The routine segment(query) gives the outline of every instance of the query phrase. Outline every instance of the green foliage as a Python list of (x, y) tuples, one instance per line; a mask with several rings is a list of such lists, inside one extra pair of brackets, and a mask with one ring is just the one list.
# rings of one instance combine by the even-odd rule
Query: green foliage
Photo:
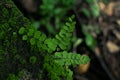
[(52, 56), (51, 58), (48, 54), (48, 56), (45, 56), (44, 62), (43, 69), (47, 71), (48, 74), (47, 74), (50, 80), (61, 80), (60, 77), (60, 76), (64, 77), (65, 76), (65, 72), (63, 67), (61, 66), (63, 65), (56, 64), (52, 58)]
[(93, 33), (94, 32), (96, 34), (100, 34), (101, 30), (100, 32), (100, 29), (98, 25), (93, 25), (89, 24), (87, 25), (83, 24), (82, 26), (82, 30), (85, 35), (88, 33)]
[(31, 62), (29, 63), (35, 64), (37, 60), (36, 56), (31, 56), (29, 60)]
[(22, 40), (27, 40), (27, 35), (23, 35)]
[[(66, 20), (62, 18), (68, 16), (66, 15), (69, 10), (72, 9), (73, 6), (76, 1), (77, 0), (64, 0), (66, 1), (62, 0), (54, 0), (56, 1), (52, 0), (42, 0), (43, 3), (42, 4), (40, 7), (40, 15), (44, 16), (43, 17), (43, 19), (40, 19), (40, 25), (44, 25), (47, 29), (50, 34), (55, 35), (57, 32), (62, 26), (64, 23), (62, 22)], [(53, 24), (50, 23), (52, 20)]]
[(72, 78), (73, 74), (73, 73), (70, 69), (66, 68), (66, 78), (67, 76), (66, 80), (73, 80), (73, 76)]
[[(72, 77), (73, 73), (70, 69), (69, 66), (74, 66), (74, 65), (87, 63), (88, 60), (89, 62), (89, 57), (83, 57), (79, 54), (73, 53), (68, 53), (67, 51), (69, 50), (71, 42), (72, 33), (75, 27), (75, 23), (73, 20), (74, 16), (70, 17), (69, 19), (66, 23), (62, 28), (59, 33), (54, 36), (56, 37), (50, 37), (46, 36), (43, 32), (38, 30), (37, 28), (33, 26), (29, 20), (23, 16), (23, 15), (17, 8), (11, 0), (2, 0), (2, 2), (0, 5), (0, 12), (1, 10), (0, 17), (0, 26), (1, 24), (0, 31), (3, 33), (0, 33), (0, 64), (3, 64), (1, 65), (0, 66), (0, 80), (27, 80), (31, 80), (35, 78), (37, 79), (39, 78), (40, 80), (45, 77), (48, 78), (45, 80), (59, 80), (63, 79), (68, 80), (72, 80)], [(5, 6), (6, 3), (8, 3), (13, 6), (10, 9), (6, 7)], [(69, 2), (64, 6), (67, 6), (73, 2)], [(55, 12), (58, 14), (59, 10)], [(48, 3), (47, 1), (44, 3)], [(66, 58), (68, 59), (64, 59), (65, 58)]]
[[(65, 51), (69, 50), (70, 47), (69, 47), (71, 43), (72, 33), (75, 27), (75, 22), (73, 20), (74, 16), (72, 16), (72, 18), (71, 16), (63, 27), (58, 34), (55, 35), (55, 38), (47, 38), (45, 34), (41, 32), (36, 29), (32, 28), (30, 29), (29, 27), (28, 33), (26, 33), (27, 35), (31, 31), (34, 35), (29, 36), (28, 39), (28, 43), (30, 39), (30, 43), (31, 47), (36, 46), (39, 51), (40, 52), (44, 52), (48, 54), (44, 55), (46, 54), (40, 54), (45, 56), (43, 56), (44, 58), (44, 62), (43, 67), (44, 71), (47, 71), (48, 73), (48, 75), (49, 79), (54, 80), (61, 80), (60, 76), (64, 77), (67, 80), (72, 80), (72, 75), (73, 75), (72, 71), (68, 68), (70, 65), (85, 64), (86, 63), (90, 60), (89, 57), (85, 56), (83, 56), (83, 57), (78, 54), (74, 53), (75, 54), (71, 53), (68, 53)], [(36, 62), (36, 58), (35, 57), (31, 57), (30, 59), (30, 63), (34, 63)], [(55, 52), (54, 55), (53, 55), (49, 53), (53, 53), (55, 51), (59, 51), (62, 50), (65, 52)], [(66, 66), (66, 68), (63, 67)], [(60, 50), (57, 49), (59, 48)], [(57, 72), (56, 70), (57, 68)]]
[(76, 47), (82, 43), (83, 41), (83, 39), (79, 38), (74, 40), (73, 38), (74, 45), (72, 46)]
[(82, 12), (89, 18), (90, 17), (90, 13), (88, 9), (84, 8), (82, 8)]
[[(67, 21), (65, 25), (63, 25), (63, 27), (57, 35), (55, 35), (55, 38), (46, 38), (46, 35), (43, 33), (39, 31), (36, 30), (38, 29), (34, 29), (34, 27), (29, 28), (28, 31), (26, 28), (26, 32), (28, 32), (24, 34), (22, 38), (22, 40), (28, 40), (29, 41), (31, 45), (37, 46), (37, 47), (40, 51), (42, 49), (44, 51), (48, 51), (46, 52), (51, 53), (57, 49), (55, 48), (59, 48), (63, 50), (68, 50), (70, 47), (72, 35), (72, 33), (75, 27), (75, 23), (76, 22), (72, 21), (74, 17), (73, 15), (70, 19), (69, 17), (68, 23)], [(65, 36), (66, 38), (67, 39), (64, 38)]]
[(86, 45), (92, 49), (93, 50), (96, 46), (96, 41), (91, 34), (86, 34), (85, 41)]
[(87, 56), (82, 56), (79, 54), (72, 53), (68, 53), (65, 51), (63, 52), (56, 52), (54, 56), (55, 60), (56, 58), (55, 62), (60, 65), (66, 65), (67, 66), (72, 65), (85, 64), (89, 61), (90, 61), (89, 57)]
[(100, 9), (98, 4), (98, 0), (85, 0), (85, 2), (87, 2), (89, 4), (90, 8), (90, 10), (85, 8), (82, 9), (82, 11), (85, 15), (86, 17), (90, 18), (90, 16), (94, 16), (92, 17), (97, 18), (100, 14)]
[(73, 53), (69, 53), (65, 51), (61, 52), (56, 52), (53, 56), (47, 55), (49, 56), (45, 56), (44, 62), (45, 64), (44, 65), (44, 69), (48, 71), (48, 73), (50, 80), (61, 80), (60, 77), (61, 76), (65, 78), (65, 80), (72, 80), (73, 73), (69, 68), (69, 66), (74, 65), (75, 66), (79, 64), (85, 64), (89, 61), (90, 61), (89, 57), (87, 56), (82, 56), (79, 54)]
[(56, 50), (57, 44), (55, 40), (56, 39), (47, 38), (49, 39), (46, 39), (44, 43), (46, 44), (48, 48), (48, 52), (50, 53)]
[(31, 38), (30, 40), (30, 44), (33, 45), (37, 44), (36, 43), (36, 42), (35, 38)]
[(13, 74), (9, 74), (8, 78), (6, 79), (9, 80), (18, 80), (19, 78)]
[(72, 35), (72, 33), (75, 27), (75, 22), (74, 22), (71, 20), (75, 17), (73, 15), (70, 19), (69, 17), (68, 23), (67, 21), (66, 23), (60, 31), (59, 34), (58, 33), (55, 37), (59, 47), (63, 50), (67, 50), (71, 47), (69, 47), (71, 41)]
[(98, 26), (84, 25), (82, 25), (82, 29), (83, 33), (85, 36), (85, 42), (88, 47), (93, 50), (96, 46), (97, 44), (96, 40), (95, 39), (92, 35), (93, 31), (94, 33), (95, 34), (99, 34), (100, 32), (99, 28), (98, 27)]
[(19, 34), (24, 34), (25, 30), (24, 26), (23, 28), (22, 26), (19, 30)]
[(92, 5), (91, 8), (92, 15), (96, 18), (97, 17), (100, 15), (100, 11), (98, 3), (96, 3)]
[(26, 60), (24, 58), (20, 58), (19, 61), (20, 63), (24, 65), (25, 63), (26, 65)]
[(36, 31), (34, 34), (34, 38), (37, 39), (39, 39), (41, 33), (39, 32), (41, 31)]
[(31, 73), (24, 69), (22, 70), (20, 70), (17, 75), (19, 79), (17, 80), (33, 80), (32, 77)]
[[(55, 0), (57, 1), (49, 0), (43, 0), (43, 3), (40, 7), (42, 11), (42, 14), (45, 15), (50, 15), (47, 17), (52, 17), (54, 15), (60, 15), (60, 13), (68, 9), (70, 8), (68, 7), (70, 7), (74, 4), (75, 0), (66, 0), (68, 1), (60, 0)], [(62, 6), (62, 7), (61, 8), (61, 6)], [(65, 9), (64, 10), (64, 8), (65, 8)], [(50, 12), (52, 13), (49, 13)], [(62, 14), (61, 13), (61, 15), (62, 15)]]
[(30, 28), (28, 31), (27, 36), (31, 37), (32, 36), (33, 36), (35, 30)]
[(40, 24), (40, 23), (36, 21), (37, 22), (35, 22), (32, 24), (34, 28), (35, 27), (37, 30), (39, 28)]

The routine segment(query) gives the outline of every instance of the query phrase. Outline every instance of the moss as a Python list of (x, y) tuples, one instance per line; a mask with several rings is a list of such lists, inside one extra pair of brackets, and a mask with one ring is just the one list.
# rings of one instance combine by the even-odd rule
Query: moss
[[(40, 74), (39, 74), (41, 70), (43, 73), (49, 72), (48, 73), (47, 79), (56, 80), (61, 80), (61, 76), (66, 78), (67, 80), (71, 80), (72, 78), (72, 72), (68, 67), (68, 66), (61, 65), (58, 63), (55, 63), (55, 60), (54, 55), (57, 49), (58, 51), (58, 48), (60, 53), (60, 50), (64, 51), (71, 57), (72, 57), (67, 51), (70, 45), (71, 41), (72, 33), (75, 27), (75, 22), (74, 22), (71, 17), (68, 22), (63, 26), (65, 26), (61, 31), (60, 29), (60, 33), (56, 34), (56, 37), (52, 38), (47, 38), (47, 36), (43, 33), (40, 31), (39, 31), (32, 26), (30, 21), (25, 17), (24, 16), (11, 0), (1, 0), (0, 3), (0, 11), (0, 32), (1, 30), (0, 39), (0, 65), (0, 80), (6, 80), (6, 78), (9, 80), (18, 80), (18, 78), (21, 78), (18, 74), (20, 70), (27, 70), (33, 78), (38, 77), (38, 75), (44, 77), (44, 75)], [(57, 59), (57, 60), (61, 58), (62, 59), (64, 58), (64, 56), (67, 57), (66, 55), (62, 54), (62, 57), (58, 58)], [(66, 65), (66, 62), (63, 60), (61, 60), (60, 64), (64, 62), (61, 62), (64, 61)], [(70, 58), (71, 60), (73, 59), (71, 58)], [(66, 66), (67, 68), (65, 69)], [(57, 71), (55, 70), (58, 69)], [(67, 78), (66, 76), (67, 74)]]
[[(0, 66), (0, 80), (6, 80), (7, 76), (12, 72), (16, 74), (17, 74), (18, 71), (20, 67), (17, 66), (25, 67), (23, 66), (25, 65), (20, 65), (22, 64), (18, 62), (22, 60), (21, 59), (25, 60), (26, 62), (26, 56), (29, 56), (27, 51), (22, 47), (24, 44), (21, 39), (19, 35), (18, 36), (18, 31), (21, 27), (25, 27), (28, 28), (31, 24), (31, 23), (28, 19), (23, 16), (23, 15), (16, 6), (11, 0), (1, 0), (0, 3), (0, 64), (3, 64), (1, 65)], [(19, 58), (18, 58), (14, 60), (14, 59), (16, 55), (19, 55)], [(23, 48), (23, 51), (20, 50)], [(24, 56), (23, 58), (23, 54), (25, 54)]]

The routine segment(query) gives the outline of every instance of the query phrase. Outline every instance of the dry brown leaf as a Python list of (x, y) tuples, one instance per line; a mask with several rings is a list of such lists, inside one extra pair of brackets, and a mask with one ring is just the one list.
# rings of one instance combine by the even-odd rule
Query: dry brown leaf
[(96, 56), (100, 57), (101, 55), (100, 50), (97, 46), (95, 49), (95, 52)]
[(115, 30), (113, 30), (113, 32), (118, 39), (120, 40), (120, 32), (119, 32)]
[(111, 16), (113, 13), (114, 3), (110, 2), (112, 3), (108, 3), (110, 4), (105, 8), (107, 9), (104, 9), (104, 11), (107, 15)]
[(82, 64), (78, 65), (77, 70), (79, 74), (83, 74), (87, 72), (90, 66), (90, 62), (86, 63), (88, 64)]
[(119, 26), (120, 24), (120, 20), (118, 20), (116, 21)]
[[(90, 66), (90, 62), (86, 63), (88, 64), (81, 64), (77, 66), (77, 70), (79, 74), (83, 74), (87, 72)], [(86, 55), (85, 53), (84, 55)]]
[(115, 43), (111, 42), (113, 41), (108, 41), (107, 44), (106, 44), (109, 51), (109, 52), (114, 53), (120, 51), (119, 45), (118, 47)]
[(101, 10), (104, 10), (106, 6), (103, 2), (100, 2), (98, 3)]
[(106, 6), (103, 2), (99, 2), (99, 6), (101, 11), (102, 11), (109, 16), (112, 16), (113, 15), (113, 11), (114, 7), (116, 4), (115, 2), (111, 2), (107, 5)]

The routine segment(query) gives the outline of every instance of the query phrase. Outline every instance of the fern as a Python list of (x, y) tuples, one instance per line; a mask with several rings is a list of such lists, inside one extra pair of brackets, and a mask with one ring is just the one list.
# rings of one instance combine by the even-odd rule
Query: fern
[(47, 71), (48, 74), (47, 74), (50, 80), (61, 80), (60, 76), (63, 77), (65, 77), (65, 71), (62, 65), (60, 65), (54, 62), (54, 61), (52, 57), (48, 55), (48, 57), (46, 54), (44, 61), (43, 69), (46, 71)]
[[(39, 71), (43, 71), (40, 74), (40, 79), (43, 79), (47, 75), (47, 79), (45, 80), (59, 80), (63, 79), (68, 80), (72, 80), (73, 73), (70, 69), (69, 66), (73, 66), (79, 64), (84, 64), (88, 62), (90, 60), (89, 57), (85, 56), (84, 57), (78, 54), (74, 53), (68, 53), (67, 51), (69, 50), (71, 42), (72, 34), (73, 31), (75, 27), (75, 23), (73, 20), (74, 17), (73, 16), (69, 18), (69, 19), (60, 31), (55, 37), (48, 37), (41, 31), (40, 31), (32, 26), (30, 21), (22, 15), (22, 14), (17, 8), (11, 0), (2, 0), (2, 2), (0, 5), (0, 11), (3, 13), (0, 13), (0, 25), (1, 23), (0, 31), (2, 32), (0, 35), (0, 64), (3, 64), (1, 65), (0, 66), (0, 79), (2, 80), (6, 80), (6, 78), (9, 80), (14, 80), (12, 79), (19, 80), (18, 78), (20, 78), (18, 74), (20, 70), (24, 70), (24, 68), (29, 72), (32, 78), (39, 77), (34, 75), (38, 75)], [(5, 3), (9, 3), (10, 4), (14, 6), (10, 9), (7, 9), (7, 7), (5, 7)], [(2, 21), (2, 16), (5, 19), (3, 20)]]
[(68, 22), (66, 22), (66, 23), (62, 29), (60, 31), (55, 37), (56, 38), (50, 38), (45, 40), (45, 44), (47, 44), (49, 52), (48, 50), (49, 53), (50, 51), (50, 53), (54, 51), (58, 48), (59, 48), (63, 50), (68, 50), (70, 46), (71, 43), (72, 33), (75, 27), (75, 22), (72, 21), (74, 17), (75, 16), (73, 16), (69, 18)]
[(44, 43), (46, 44), (48, 48), (48, 52), (50, 53), (56, 50), (57, 46), (56, 40), (54, 39), (49, 38), (47, 39), (46, 39)]
[[(48, 74), (47, 74), (50, 80), (61, 80), (63, 78), (66, 80), (72, 80), (72, 78), (73, 72), (67, 67), (69, 66), (64, 66), (56, 63), (54, 60), (55, 59), (49, 56), (45, 56), (45, 60), (44, 63), (45, 63), (43, 67), (44, 67), (44, 70), (46, 70)], [(64, 69), (64, 67), (65, 67), (65, 68)]]
[(19, 29), (19, 34), (24, 34), (22, 38), (24, 40), (29, 40), (29, 41), (31, 45), (35, 45), (37, 44), (38, 49), (41, 49), (41, 47), (43, 51), (44, 50), (48, 52), (49, 53), (51, 53), (55, 51), (58, 47), (63, 50), (68, 50), (70, 46), (71, 43), (72, 33), (75, 27), (75, 22), (72, 21), (74, 17), (75, 16), (73, 16), (69, 18), (68, 22), (66, 22), (66, 23), (62, 29), (60, 30), (59, 34), (56, 35), (55, 38), (46, 38), (46, 35), (43, 33), (39, 31), (38, 31), (32, 27), (27, 30), (29, 31), (26, 31), (28, 33), (25, 33), (25, 29), (26, 28), (22, 27)]
[[(19, 30), (19, 34), (23, 35), (24, 39), (22, 40), (27, 40), (31, 45), (31, 47), (36, 46), (39, 51), (40, 52), (44, 52), (49, 54), (43, 56), (44, 58), (43, 70), (48, 72), (48, 75), (49, 79), (54, 80), (61, 80), (61, 77), (66, 79), (67, 80), (72, 80), (72, 77), (73, 73), (69, 68), (69, 66), (73, 65), (75, 66), (79, 64), (85, 64), (89, 61), (90, 61), (89, 57), (87, 56), (81, 56), (80, 54), (72, 53), (68, 53), (67, 50), (69, 50), (70, 47), (69, 47), (71, 43), (72, 33), (75, 27), (75, 22), (73, 20), (74, 16), (70, 17), (69, 19), (64, 26), (60, 31), (55, 37), (56, 38), (47, 38), (45, 34), (40, 31), (37, 31), (39, 30), (32, 28), (34, 27), (29, 28), (29, 29), (21, 27)], [(64, 52), (54, 52), (56, 53), (53, 52), (56, 51), (61, 51), (57, 49), (60, 49)], [(31, 59), (30, 62), (33, 63), (35, 63), (36, 60), (35, 59), (31, 62)], [(52, 56), (52, 54), (51, 54), (50, 53), (54, 53)]]
[(68, 65), (66, 66), (72, 65), (85, 64), (90, 61), (89, 57), (87, 56), (82, 56), (79, 54), (73, 53), (69, 53), (65, 51), (63, 52), (57, 52), (54, 54), (55, 62), (59, 64), (60, 65)]
[(56, 52), (54, 55), (50, 56), (51, 55), (45, 56), (44, 63), (44, 69), (48, 71), (48, 75), (51, 80), (61, 80), (60, 76), (64, 78), (66, 79), (64, 80), (72, 80), (73, 72), (69, 69), (69, 65), (70, 67), (71, 65), (75, 66), (79, 64), (86, 64), (89, 60), (90, 62), (90, 58), (87, 56), (82, 56), (79, 54), (73, 53), (69, 53), (65, 51), (63, 52)]
[(69, 49), (72, 36), (72, 33), (75, 27), (75, 22), (72, 21), (74, 17), (74, 14), (73, 16), (69, 18), (68, 22), (66, 22), (66, 23), (59, 33), (59, 34), (56, 35), (55, 38), (57, 42), (59, 47), (63, 50), (68, 50)]
[[(61, 28), (64, 23), (63, 24), (64, 19), (62, 18), (68, 16), (66, 15), (68, 11), (68, 10), (72, 9), (73, 5), (74, 3), (75, 5), (76, 0), (54, 0), (56, 1), (52, 0), (42, 0), (42, 5), (40, 7), (40, 15), (44, 16), (42, 17), (44, 18), (40, 20), (40, 24), (44, 25), (47, 29), (49, 33), (50, 34), (55, 35), (57, 31)], [(53, 24), (49, 23), (52, 21), (54, 23), (54, 27)], [(56, 20), (51, 20), (54, 19)]]

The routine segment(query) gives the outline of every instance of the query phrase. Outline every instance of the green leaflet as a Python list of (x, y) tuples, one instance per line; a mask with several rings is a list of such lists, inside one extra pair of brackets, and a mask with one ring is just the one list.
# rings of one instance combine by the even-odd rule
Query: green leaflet
[(34, 34), (34, 38), (37, 39), (41, 38), (40, 37), (41, 32), (40, 31), (36, 31)]
[(88, 9), (84, 8), (83, 7), (82, 11), (85, 15), (86, 16), (89, 18), (90, 17), (90, 13)]
[(44, 41), (46, 39), (46, 35), (45, 34), (41, 34), (41, 36), (39, 38), (40, 41)]
[(46, 38), (45, 43), (48, 47), (50, 49), (53, 51), (56, 50), (57, 44), (55, 44), (55, 39), (54, 39), (48, 38), (50, 39), (47, 39)]
[(37, 44), (36, 43), (36, 42), (35, 38), (31, 38), (30, 40), (30, 44), (33, 45)]
[(86, 33), (85, 37), (86, 35), (85, 40), (85, 42), (87, 46), (88, 46), (93, 50), (96, 46), (97, 42), (96, 41), (92, 35), (88, 33)]
[(100, 12), (99, 5), (96, 3), (92, 5), (91, 6), (92, 15), (96, 18), (100, 15)]
[(30, 63), (35, 64), (37, 60), (37, 57), (35, 56), (31, 56), (29, 60)]
[(20, 34), (24, 34), (25, 33), (25, 29), (26, 28), (22, 27), (20, 28), (18, 33)]
[(33, 35), (35, 31), (35, 30), (30, 28), (28, 31), (27, 35), (29, 36), (33, 36)]
[(66, 71), (66, 79), (69, 80), (73, 80), (73, 76), (72, 78), (73, 74), (73, 73), (67, 66)]
[(58, 64), (54, 62), (53, 58), (48, 55), (46, 55), (44, 60), (44, 64), (43, 67), (46, 71), (47, 69), (49, 79), (52, 80), (61, 80), (60, 76), (63, 77), (67, 76), (66, 75), (65, 76), (66, 72), (63, 66)]
[(23, 35), (22, 40), (27, 40), (28, 39), (27, 35)]

